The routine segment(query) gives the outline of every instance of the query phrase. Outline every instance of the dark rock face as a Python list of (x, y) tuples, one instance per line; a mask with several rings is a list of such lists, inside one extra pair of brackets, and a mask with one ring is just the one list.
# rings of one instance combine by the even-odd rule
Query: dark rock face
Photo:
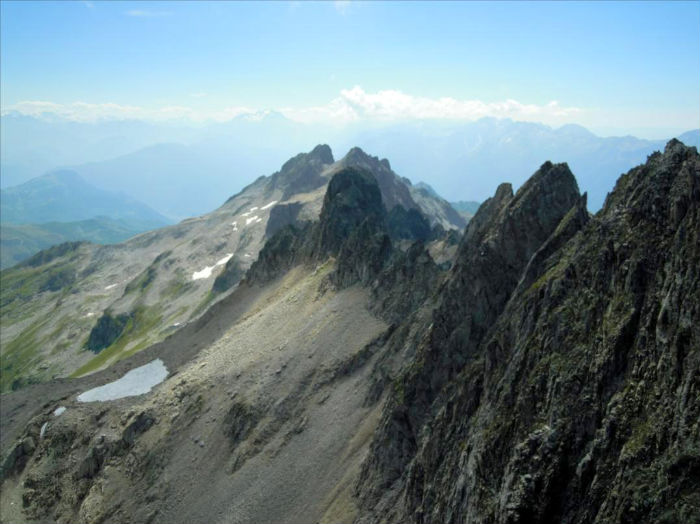
[(503, 185), (471, 221), (423, 342), (394, 388), (356, 489), (364, 506), (359, 522), (446, 523), (469, 522), (514, 523), (555, 523), (700, 522), (700, 295), (700, 159), (695, 150), (672, 140), (663, 154), (652, 155), (646, 163), (623, 176), (597, 216), (590, 218), (566, 165), (545, 164), (513, 197), (510, 188)]
[(375, 310), (385, 318), (399, 319), (421, 305), (424, 300), (435, 291), (439, 269), (420, 242), (404, 253), (393, 247), (389, 231), (394, 230), (399, 238), (423, 239), (433, 234), (427, 221), (416, 209), (406, 210), (398, 204), (392, 211), (388, 220), (376, 178), (367, 170), (356, 168), (345, 168), (335, 174), (329, 183), (319, 221), (313, 224), (289, 225), (279, 230), (266, 244), (246, 276), (247, 283), (263, 283), (271, 280), (296, 264), (321, 262), (331, 257), (336, 258), (336, 268), (330, 276), (330, 282), (339, 289), (358, 283), (372, 286), (376, 304)]
[(377, 182), (370, 172), (356, 168), (345, 168), (335, 174), (329, 183), (319, 221), (312, 224), (288, 225), (277, 232), (266, 244), (246, 275), (247, 283), (262, 283), (271, 280), (296, 264), (323, 262), (329, 257), (337, 257), (337, 268), (331, 279), (336, 286), (345, 287), (358, 282), (366, 284), (379, 273), (392, 252), (391, 242), (386, 232), (385, 211)]
[(417, 205), (411, 196), (410, 192), (406, 184), (407, 180), (402, 181), (391, 169), (389, 162), (385, 159), (379, 160), (377, 157), (366, 154), (363, 150), (358, 147), (353, 147), (342, 160), (343, 164), (347, 167), (353, 167), (371, 172), (376, 179), (383, 198), (383, 203), (386, 209), (390, 211), (397, 205), (401, 205), (406, 209), (418, 209)]
[(286, 204), (279, 204), (273, 207), (270, 211), (265, 234), (266, 238), (270, 238), (285, 226), (297, 224), (299, 214), (302, 208), (302, 204), (298, 202), (293, 202)]
[(131, 317), (126, 314), (121, 314), (114, 316), (107, 310), (97, 321), (90, 333), (88, 340), (86, 344), (86, 348), (98, 354), (101, 350), (110, 346), (121, 335)]
[(382, 202), (382, 197), (376, 180), (371, 173), (365, 170), (356, 168), (346, 168), (335, 174), (329, 183), (320, 217), (314, 252), (323, 255), (334, 255), (338, 253), (342, 245), (348, 238), (351, 233), (364, 223), (366, 228), (374, 231), (382, 228), (385, 220), (385, 212)]
[(390, 261), (386, 264), (372, 287), (373, 309), (381, 317), (396, 325), (406, 320), (412, 312), (416, 310), (434, 294), (443, 273), (433, 260), (422, 242), (416, 242), (405, 252), (395, 251)]
[(262, 283), (267, 282), (282, 274), (296, 264), (305, 262), (308, 257), (308, 247), (305, 241), (312, 228), (308, 223), (299, 227), (289, 225), (281, 229), (268, 241), (259, 253), (258, 258), (248, 271), (245, 278), (248, 283)]
[(407, 210), (400, 205), (396, 205), (387, 215), (387, 224), (389, 235), (394, 239), (406, 239), (422, 241), (423, 242), (429, 240), (432, 235), (430, 224), (426, 218), (416, 209), (411, 209)]

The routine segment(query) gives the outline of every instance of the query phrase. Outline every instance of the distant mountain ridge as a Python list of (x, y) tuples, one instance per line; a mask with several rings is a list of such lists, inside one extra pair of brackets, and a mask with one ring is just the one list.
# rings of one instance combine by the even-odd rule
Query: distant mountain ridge
[(146, 230), (126, 219), (114, 219), (102, 216), (80, 221), (68, 222), (49, 222), (38, 224), (23, 224), (1, 223), (0, 228), (0, 269), (4, 269), (24, 260), (39, 251), (61, 243), (72, 241), (87, 241), (99, 244), (111, 244), (123, 241)]
[(57, 170), (14, 187), (0, 190), (0, 244), (2, 248), (0, 259), (0, 268), (6, 268), (30, 256), (38, 251), (63, 242), (81, 240), (104, 244), (120, 242), (141, 232), (167, 225), (169, 220), (144, 204), (123, 194), (99, 189), (88, 183), (73, 170)]
[[(3, 114), (1, 139), (2, 185), (6, 187), (60, 166), (70, 166), (90, 183), (103, 189), (123, 191), (174, 220), (205, 213), (222, 203), (221, 193), (235, 193), (260, 175), (271, 172), (298, 151), (308, 151), (323, 140), (334, 149), (346, 151), (355, 146), (391, 160), (396, 171), (412, 180), (426, 180), (447, 200), (485, 200), (502, 180), (519, 187), (546, 157), (554, 161), (566, 161), (577, 175), (581, 189), (589, 193), (589, 208), (595, 212), (602, 204), (607, 191), (621, 173), (642, 162), (654, 151), (662, 149), (669, 137), (653, 140), (632, 137), (601, 137), (578, 125), (571, 124), (555, 128), (538, 123), (486, 118), (471, 122), (439, 121), (415, 121), (401, 124), (332, 126), (298, 123), (274, 112), (260, 112), (200, 127), (170, 126), (136, 121), (81, 123), (60, 120), (48, 121), (15, 114)], [(680, 134), (677, 138), (689, 146), (700, 147), (700, 129)]]
[[(589, 194), (589, 209), (594, 212), (600, 208), (609, 189), (621, 173), (642, 162), (656, 150), (663, 150), (667, 139), (653, 140), (640, 139), (632, 136), (618, 137), (600, 137), (579, 125), (571, 124), (556, 128), (532, 122), (519, 122), (508, 119), (484, 118), (473, 122), (459, 123), (431, 121), (394, 125), (359, 132), (350, 139), (352, 143), (390, 158), (397, 171), (414, 180), (427, 180), (439, 194), (448, 196), (448, 200), (483, 200), (493, 193), (499, 182), (506, 181), (519, 188), (545, 157), (554, 162), (567, 162), (577, 177), (580, 187)], [(679, 134), (679, 139), (688, 146), (700, 147), (700, 129)]]
[(99, 189), (88, 183), (76, 171), (66, 170), (56, 170), (17, 186), (0, 190), (1, 216), (2, 222), (21, 223), (41, 223), (55, 221), (67, 222), (85, 220), (100, 216), (106, 216), (116, 219), (127, 219), (149, 228), (167, 225), (170, 221), (146, 205), (123, 194)]

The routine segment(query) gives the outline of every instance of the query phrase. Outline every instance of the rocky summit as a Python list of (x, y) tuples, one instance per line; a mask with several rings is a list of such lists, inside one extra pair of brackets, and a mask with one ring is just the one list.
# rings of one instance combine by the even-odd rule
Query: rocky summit
[(700, 522), (700, 157), (696, 149), (675, 140), (620, 178), (598, 213), (592, 216), (568, 164), (546, 162), (518, 189), (502, 183), (463, 229), (449, 204), (395, 175), (389, 164), (354, 148), (337, 163), (326, 145), (292, 158), (274, 175), (261, 178), (210, 215), (142, 236), (110, 249), (80, 243), (51, 249), (2, 274), (3, 342), (3, 373), (15, 381), (0, 398), (1, 522), (161, 523), (376, 523), (603, 524)]

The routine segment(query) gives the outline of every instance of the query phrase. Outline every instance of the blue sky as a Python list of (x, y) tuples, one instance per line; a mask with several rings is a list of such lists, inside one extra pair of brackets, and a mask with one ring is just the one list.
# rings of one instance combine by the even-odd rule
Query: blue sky
[(700, 120), (700, 2), (516, 2), (363, 2), (266, 2), (262, 3), (114, 2), (1, 2), (1, 99), (3, 111), (54, 111), (69, 118), (224, 119), (249, 110), (277, 110), (291, 118), (307, 121), (399, 120), (403, 118), (477, 118), (481, 116), (502, 116), (556, 125), (578, 122), (602, 134), (630, 133), (653, 138), (698, 127)]

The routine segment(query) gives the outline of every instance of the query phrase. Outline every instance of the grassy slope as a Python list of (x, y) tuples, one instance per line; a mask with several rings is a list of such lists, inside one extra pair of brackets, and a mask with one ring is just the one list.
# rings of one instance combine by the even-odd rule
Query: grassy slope
[(151, 228), (148, 224), (129, 220), (117, 220), (106, 217), (97, 217), (92, 219), (73, 222), (50, 222), (39, 224), (21, 224), (3, 223), (0, 227), (0, 268), (4, 269), (26, 259), (35, 253), (50, 246), (64, 242), (80, 240), (101, 244), (118, 243)]

